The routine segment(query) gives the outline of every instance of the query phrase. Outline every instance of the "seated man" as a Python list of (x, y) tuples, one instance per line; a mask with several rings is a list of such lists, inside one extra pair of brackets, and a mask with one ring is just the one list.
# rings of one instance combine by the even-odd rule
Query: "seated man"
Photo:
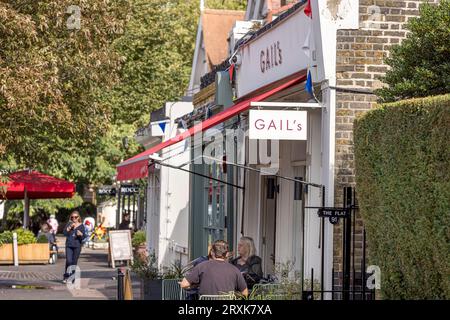
[(187, 289), (193, 285), (198, 285), (199, 289), (199, 295), (214, 295), (227, 294), (231, 292), (239, 292), (245, 296), (248, 296), (248, 289), (244, 278), (238, 269), (227, 261), (228, 243), (222, 240), (218, 240), (212, 244), (211, 253), (212, 259), (201, 263), (194, 267), (185, 277), (180, 284), (183, 289)]

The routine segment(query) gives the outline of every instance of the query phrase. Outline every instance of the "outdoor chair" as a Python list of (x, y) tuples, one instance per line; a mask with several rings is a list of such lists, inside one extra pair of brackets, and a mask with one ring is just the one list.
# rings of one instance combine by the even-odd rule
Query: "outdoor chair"
[(232, 294), (214, 295), (201, 295), (199, 298), (199, 300), (235, 300), (235, 298), (234, 294), (230, 293)]
[(162, 284), (162, 300), (186, 300), (186, 292), (180, 287), (179, 283), (182, 279), (163, 279)]
[(278, 283), (271, 283), (269, 284), (255, 284), (253, 287), (249, 297), (250, 300), (297, 300), (301, 298), (301, 294), (297, 292), (288, 292), (295, 288), (290, 288), (291, 290), (285, 285)]

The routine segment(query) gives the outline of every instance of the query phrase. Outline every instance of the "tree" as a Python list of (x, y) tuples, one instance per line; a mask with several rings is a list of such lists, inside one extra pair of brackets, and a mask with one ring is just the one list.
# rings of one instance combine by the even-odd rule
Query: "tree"
[(132, 10), (131, 17), (125, 28), (125, 33), (114, 42), (114, 48), (123, 58), (124, 64), (120, 74), (120, 83), (103, 96), (114, 111), (113, 116), (114, 123), (134, 123), (143, 118), (138, 124), (142, 125), (147, 121), (151, 111), (160, 108), (165, 101), (176, 99), (183, 95), (189, 79), (195, 42), (195, 35), (198, 13), (198, 1), (172, 0), (131, 0)]
[(120, 66), (120, 58), (110, 47), (111, 42), (121, 33), (129, 11), (126, 0), (109, 1), (105, 0), (48, 0), (34, 1), (0, 0), (0, 158), (4, 159), (11, 154), (18, 163), (31, 167), (51, 161), (47, 149), (51, 147), (58, 148), (57, 141), (68, 140), (80, 147), (86, 147), (107, 129), (111, 114), (107, 106), (97, 98), (100, 93), (117, 81), (117, 71)]
[[(104, 98), (114, 111), (113, 116), (113, 123), (136, 123), (138, 127), (146, 123), (152, 110), (160, 108), (165, 101), (178, 100), (184, 93), (188, 84), (191, 70), (199, 12), (199, 1), (173, 0), (131, 0), (132, 12), (131, 17), (126, 26), (124, 34), (114, 42), (114, 47), (123, 58), (125, 62), (120, 74), (120, 82), (111, 90), (104, 94)], [(211, 0), (206, 2), (207, 8), (228, 9), (245, 9), (245, 1), (239, 0)]]
[(410, 98), (441, 94), (450, 92), (450, 0), (442, 0), (436, 5), (425, 3), (420, 7), (420, 17), (409, 20), (407, 27), (410, 32), (400, 45), (392, 47), (390, 57), (385, 61), (391, 68), (382, 80), (386, 83), (387, 87), (377, 90), (380, 102), (388, 102)]
[[(147, 122), (151, 111), (162, 106), (165, 101), (178, 99), (184, 92), (188, 84), (195, 42), (196, 30), (199, 14), (199, 1), (173, 0), (80, 0), (76, 1), (60, 0), (24, 1), (0, 0), (0, 97), (0, 160), (4, 160), (0, 168), (20, 169), (30, 167), (58, 177), (85, 184), (109, 184), (116, 172), (116, 164), (141, 150), (132, 137), (137, 128)], [(67, 29), (67, 25), (76, 22), (76, 12), (66, 13), (72, 3), (81, 7), (81, 29)], [(226, 1), (218, 4), (224, 8), (234, 8), (236, 1)], [(128, 137), (130, 147), (126, 150), (122, 144), (123, 137)], [(208, 8), (216, 5), (207, 1)]]
[(247, 1), (243, 0), (206, 0), (206, 8), (217, 9), (238, 10), (245, 10), (247, 5)]

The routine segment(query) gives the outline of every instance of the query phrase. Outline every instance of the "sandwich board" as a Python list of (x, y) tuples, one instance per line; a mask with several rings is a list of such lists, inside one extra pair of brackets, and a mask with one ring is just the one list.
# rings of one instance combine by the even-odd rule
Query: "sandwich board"
[(115, 261), (119, 260), (124, 261), (133, 261), (133, 254), (131, 238), (131, 230), (110, 230), (109, 233), (109, 250), (110, 260), (113, 268), (115, 268)]

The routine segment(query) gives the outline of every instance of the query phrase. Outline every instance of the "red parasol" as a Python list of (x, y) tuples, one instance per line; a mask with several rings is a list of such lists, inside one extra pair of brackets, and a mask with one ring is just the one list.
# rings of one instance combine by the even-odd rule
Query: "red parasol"
[(6, 187), (6, 194), (0, 193), (0, 199), (14, 200), (25, 199), (24, 227), (27, 226), (29, 210), (29, 199), (43, 199), (66, 198), (72, 198), (75, 193), (75, 184), (71, 182), (41, 173), (41, 172), (29, 170), (25, 170), (9, 174), (9, 181), (6, 183), (0, 183), (0, 187)]

